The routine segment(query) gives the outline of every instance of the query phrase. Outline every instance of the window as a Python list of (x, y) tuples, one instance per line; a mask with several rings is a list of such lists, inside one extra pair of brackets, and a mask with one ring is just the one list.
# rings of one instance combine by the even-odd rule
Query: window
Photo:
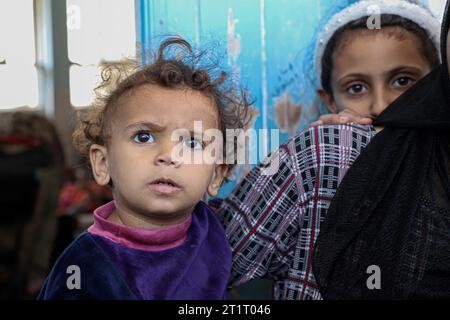
[(39, 101), (38, 92), (38, 81), (37, 70), (35, 66), (36, 60), (35, 37), (35, 28), (33, 0), (3, 0), (0, 12), (0, 85), (1, 90), (0, 101), (0, 109), (9, 109), (23, 106), (36, 107)]
[(86, 107), (94, 100), (94, 90), (100, 79), (101, 70), (97, 67), (101, 61), (115, 62), (125, 57), (134, 57), (136, 52), (135, 17), (134, 0), (114, 0), (114, 5), (111, 5), (111, 0), (67, 0), (68, 53), (68, 57), (71, 63), (70, 72), (70, 94), (71, 104), (76, 107)]

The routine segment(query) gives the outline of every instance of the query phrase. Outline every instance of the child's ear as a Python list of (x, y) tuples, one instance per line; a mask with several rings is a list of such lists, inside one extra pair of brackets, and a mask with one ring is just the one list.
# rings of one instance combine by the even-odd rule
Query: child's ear
[(320, 98), (327, 107), (330, 112), (333, 113), (338, 113), (338, 110), (336, 106), (335, 105), (334, 100), (326, 91), (321, 88), (317, 90), (317, 94), (318, 94)]
[(107, 151), (106, 147), (94, 144), (90, 147), (89, 154), (92, 170), (93, 175), (96, 181), (99, 185), (104, 186), (108, 184), (110, 180), (110, 176), (108, 163), (107, 156)]
[(222, 182), (226, 175), (228, 171), (228, 166), (225, 164), (216, 165), (216, 166), (214, 170), (213, 176), (207, 189), (208, 194), (212, 197), (216, 197), (221, 186)]

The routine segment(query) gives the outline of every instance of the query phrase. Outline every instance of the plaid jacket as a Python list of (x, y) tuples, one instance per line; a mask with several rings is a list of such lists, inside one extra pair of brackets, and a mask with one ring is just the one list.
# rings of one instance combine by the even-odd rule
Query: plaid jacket
[(253, 169), (224, 201), (219, 211), (233, 252), (233, 265), (230, 286), (237, 286), (255, 278), (272, 278), (274, 282), (274, 298), (298, 300), (309, 299), (322, 299), (311, 269), (312, 249), (320, 229), (320, 224), (324, 219), (331, 202), (344, 175), (376, 133), (373, 127), (354, 124), (348, 125), (324, 126), (310, 129), (291, 139), (274, 153), (271, 158), (279, 157), (279, 169), (272, 175), (263, 174), (262, 170), (268, 166), (264, 161)]

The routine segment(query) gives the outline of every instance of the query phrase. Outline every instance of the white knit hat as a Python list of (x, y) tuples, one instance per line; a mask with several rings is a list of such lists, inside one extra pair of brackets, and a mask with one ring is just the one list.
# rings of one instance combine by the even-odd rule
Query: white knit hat
[(431, 11), (422, 6), (411, 1), (399, 0), (368, 0), (359, 2), (349, 6), (332, 17), (319, 34), (316, 45), (314, 59), (319, 82), (321, 78), (322, 58), (326, 47), (335, 32), (343, 26), (362, 17), (385, 14), (397, 15), (412, 21), (425, 30), (433, 43), (439, 52), (440, 48), (440, 21)]

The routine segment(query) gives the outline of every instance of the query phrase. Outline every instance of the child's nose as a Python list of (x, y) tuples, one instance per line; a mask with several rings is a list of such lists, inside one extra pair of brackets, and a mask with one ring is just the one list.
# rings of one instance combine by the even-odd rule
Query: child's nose
[(163, 148), (162, 148), (160, 153), (159, 153), (155, 159), (155, 165), (162, 165), (178, 167), (181, 165), (181, 161), (176, 156), (172, 154), (174, 150), (171, 146), (167, 146)]
[(369, 112), (371, 116), (376, 117), (380, 115), (387, 107), (392, 101), (391, 97), (387, 91), (382, 88), (377, 88), (379, 89), (375, 91), (372, 104)]

